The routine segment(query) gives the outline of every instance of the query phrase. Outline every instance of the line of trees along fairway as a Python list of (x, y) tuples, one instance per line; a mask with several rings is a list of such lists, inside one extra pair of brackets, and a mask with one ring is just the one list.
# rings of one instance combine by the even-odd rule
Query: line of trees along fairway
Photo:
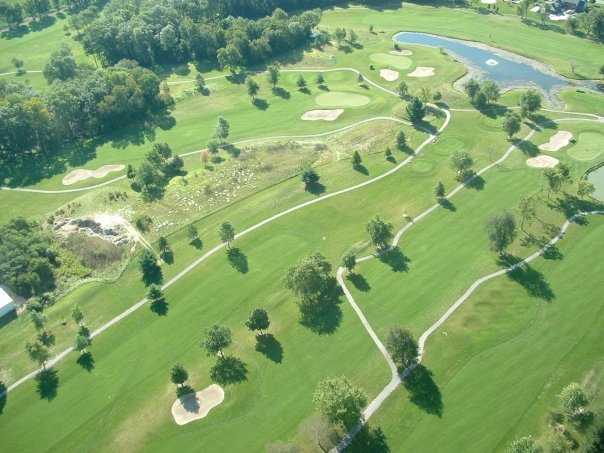
[(61, 149), (67, 145), (75, 146), (77, 154), (84, 154), (87, 141), (135, 122), (156, 115), (163, 115), (173, 102), (169, 95), (160, 93), (160, 80), (155, 74), (132, 61), (123, 61), (115, 66), (96, 70), (86, 67), (75, 68), (70, 62), (71, 54), (67, 49), (61, 49), (60, 53), (53, 54), (43, 73), (53, 82), (51, 89), (42, 94), (23, 84), (0, 80), (0, 179), (7, 183), (27, 182), (27, 178), (33, 179), (55, 167)]
[[(309, 11), (290, 16), (281, 9), (267, 8), (265, 2), (262, 8), (254, 8), (254, 2), (239, 2), (211, 1), (206, 4), (189, 0), (176, 4), (147, 0), (140, 2), (131, 1), (114, 1), (107, 5), (99, 17), (82, 31), (82, 44), (87, 53), (95, 55), (106, 64), (114, 64), (123, 59), (132, 59), (144, 66), (152, 66), (156, 64), (185, 62), (191, 60), (206, 61), (234, 71), (241, 67), (266, 61), (274, 56), (311, 43), (311, 30), (319, 24), (320, 11)], [(270, 16), (255, 20), (237, 16), (256, 17), (272, 13)], [(305, 9), (313, 6), (305, 2)]]

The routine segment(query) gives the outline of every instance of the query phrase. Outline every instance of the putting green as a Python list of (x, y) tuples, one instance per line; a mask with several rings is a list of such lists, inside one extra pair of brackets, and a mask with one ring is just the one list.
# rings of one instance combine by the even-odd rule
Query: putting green
[(568, 155), (577, 160), (582, 161), (590, 161), (595, 159), (602, 154), (602, 145), (604, 142), (604, 134), (597, 132), (581, 132), (577, 139), (577, 143), (568, 150)]
[(403, 70), (409, 69), (412, 64), (412, 59), (402, 56), (386, 54), (387, 53), (375, 53), (370, 55), (370, 59), (374, 62), (379, 64), (388, 66)]
[(319, 94), (315, 99), (315, 103), (320, 106), (325, 107), (354, 107), (366, 105), (370, 102), (370, 98), (366, 96), (348, 92), (341, 92), (336, 91)]

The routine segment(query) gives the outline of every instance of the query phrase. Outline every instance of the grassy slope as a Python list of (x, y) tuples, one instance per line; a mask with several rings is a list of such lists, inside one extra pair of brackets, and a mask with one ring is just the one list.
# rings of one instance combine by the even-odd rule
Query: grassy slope
[[(602, 45), (588, 40), (552, 31), (548, 31), (522, 24), (517, 16), (482, 15), (472, 10), (414, 5), (406, 3), (402, 9), (389, 10), (385, 13), (375, 10), (360, 8), (336, 9), (325, 13), (322, 24), (331, 29), (338, 27), (361, 29), (373, 24), (377, 31), (384, 31), (390, 34), (405, 30), (435, 33), (458, 38), (480, 41), (490, 45), (519, 53), (551, 65), (561, 74), (577, 78), (599, 78), (600, 56), (602, 52)], [(575, 74), (571, 74), (570, 59), (576, 62)]]
[(599, 253), (592, 253), (602, 246), (603, 218), (590, 218), (588, 226), (573, 226), (561, 244), (562, 261), (538, 259), (532, 266), (550, 287), (555, 297), (551, 302), (530, 295), (521, 285), (506, 277), (501, 277), (486, 284), (428, 341), (425, 365), (434, 373), (433, 378), (442, 395), (443, 410), (442, 417), (427, 413), (410, 403), (408, 391), (400, 389), (372, 422), (381, 425), (390, 444), (406, 451), (415, 451), (419, 448), (436, 448), (440, 451), (503, 451), (514, 438), (530, 434), (538, 437), (545, 429), (545, 414), (557, 406), (556, 394), (571, 381), (585, 382), (591, 389), (601, 387), (604, 377), (604, 363), (598, 346), (603, 340), (604, 305), (599, 295), (604, 288), (599, 277)]

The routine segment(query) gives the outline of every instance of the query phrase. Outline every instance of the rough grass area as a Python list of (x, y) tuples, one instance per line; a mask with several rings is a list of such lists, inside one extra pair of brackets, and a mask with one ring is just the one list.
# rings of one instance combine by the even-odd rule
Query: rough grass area
[(82, 233), (76, 233), (68, 236), (64, 243), (65, 247), (78, 257), (81, 262), (87, 267), (93, 269), (101, 269), (121, 260), (124, 251), (118, 246), (110, 242), (97, 237), (92, 236)]

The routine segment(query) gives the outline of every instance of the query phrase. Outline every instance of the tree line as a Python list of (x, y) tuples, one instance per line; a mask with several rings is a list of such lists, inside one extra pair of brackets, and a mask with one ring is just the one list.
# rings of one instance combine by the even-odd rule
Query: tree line
[(53, 87), (43, 94), (24, 84), (4, 80), (0, 80), (0, 179), (12, 181), (23, 175), (29, 175), (36, 166), (51, 165), (56, 159), (61, 148), (67, 145), (82, 145), (85, 141), (156, 113), (163, 112), (173, 104), (172, 97), (160, 91), (160, 79), (151, 71), (141, 67), (134, 61), (122, 61), (113, 66), (97, 69), (77, 65), (69, 49), (64, 47), (52, 54), (43, 74)]

